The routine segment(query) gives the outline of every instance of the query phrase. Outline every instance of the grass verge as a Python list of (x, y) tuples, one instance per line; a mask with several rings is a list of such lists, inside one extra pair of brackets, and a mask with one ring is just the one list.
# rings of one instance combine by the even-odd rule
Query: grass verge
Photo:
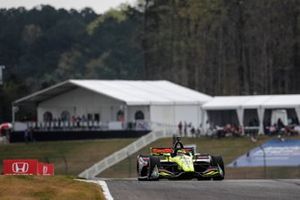
[(0, 176), (0, 199), (5, 200), (11, 199), (42, 200), (54, 199), (57, 200), (64, 200), (68, 199), (77, 200), (87, 199), (92, 200), (103, 200), (105, 199), (102, 192), (100, 187), (93, 183), (88, 183), (74, 180), (72, 177), (60, 176), (53, 176), (49, 177), (43, 176)]
[[(134, 137), (130, 139), (112, 139), (92, 140), (70, 141), (47, 142), (21, 143), (16, 143), (4, 145), (0, 145), (0, 160), (9, 159), (37, 159), (40, 161), (54, 163), (55, 167), (55, 174), (78, 175), (82, 171), (88, 167), (92, 166), (96, 162), (116, 151), (136, 140)], [(2, 161), (0, 164), (2, 170)]]

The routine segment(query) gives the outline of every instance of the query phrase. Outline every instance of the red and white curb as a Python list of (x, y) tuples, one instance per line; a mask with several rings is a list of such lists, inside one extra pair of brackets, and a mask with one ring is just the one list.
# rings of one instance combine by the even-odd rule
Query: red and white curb
[(113, 200), (113, 198), (105, 181), (101, 180), (88, 180), (78, 179), (74, 179), (76, 180), (86, 182), (99, 184), (98, 185), (102, 188), (104, 196), (106, 200)]

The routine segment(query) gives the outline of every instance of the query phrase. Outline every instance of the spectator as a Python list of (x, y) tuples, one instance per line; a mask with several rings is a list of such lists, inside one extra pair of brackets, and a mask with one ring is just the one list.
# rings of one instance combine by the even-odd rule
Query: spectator
[(280, 117), (277, 122), (277, 129), (280, 133), (285, 127), (285, 126)]
[(276, 124), (275, 124), (269, 127), (269, 135), (271, 135), (271, 136), (276, 134), (277, 133)]
[(222, 135), (219, 136), (225, 137), (227, 135), (233, 135), (233, 133), (234, 127), (230, 124), (226, 124), (226, 126), (224, 127)]
[(32, 128), (29, 127), (25, 130), (24, 135), (24, 139), (26, 143), (34, 141)]
[(200, 137), (201, 133), (201, 129), (199, 128), (197, 128), (196, 133), (196, 137)]
[(236, 125), (232, 125), (231, 131), (233, 136), (237, 137), (241, 136), (242, 132), (242, 128), (241, 127)]
[(187, 131), (188, 125), (186, 121), (184, 121), (184, 134), (185, 138), (187, 135)]
[(32, 141), (30, 142), (34, 141), (33, 133), (33, 129), (31, 128), (29, 128), (28, 137), (29, 135), (29, 141)]
[(182, 136), (182, 122), (180, 121), (178, 125), (179, 135)]
[(296, 125), (294, 128), (294, 130), (295, 134), (299, 135), (300, 133), (300, 125)]
[(224, 129), (219, 128), (219, 130), (218, 128), (216, 132), (217, 138), (225, 137), (226, 133), (226, 129), (222, 128)]
[(81, 119), (79, 115), (76, 119), (76, 124), (79, 129), (80, 125)]
[(29, 140), (29, 128), (27, 128), (24, 132), (24, 140), (27, 144)]
[(191, 133), (192, 137), (195, 137), (196, 131), (194, 127), (195, 126), (192, 126), (190, 132), (191, 130)]
[(84, 115), (83, 114), (81, 120), (84, 122), (88, 121), (87, 120), (86, 116)]

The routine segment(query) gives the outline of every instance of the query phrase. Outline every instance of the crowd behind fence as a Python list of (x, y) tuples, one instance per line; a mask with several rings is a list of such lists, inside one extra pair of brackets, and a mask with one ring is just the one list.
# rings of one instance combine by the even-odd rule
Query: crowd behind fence
[(77, 122), (71, 122), (67, 121), (63, 122), (53, 121), (48, 121), (46, 122), (27, 122), (27, 127), (40, 130), (43, 131), (56, 130), (60, 129), (61, 130), (74, 130), (78, 129), (83, 130), (81, 129), (98, 130), (108, 130), (108, 123), (104, 123), (99, 121), (95, 121)]
[(126, 122), (113, 121), (109, 122), (95, 121), (79, 121), (75, 122), (69, 121), (57, 121), (35, 122), (31, 121), (25, 123), (27, 128), (31, 128), (35, 130), (44, 131), (59, 131), (57, 130), (64, 131), (98, 131), (119, 130), (134, 130), (138, 131), (143, 130), (150, 130), (151, 126), (149, 122), (142, 120), (137, 120), (133, 122)]

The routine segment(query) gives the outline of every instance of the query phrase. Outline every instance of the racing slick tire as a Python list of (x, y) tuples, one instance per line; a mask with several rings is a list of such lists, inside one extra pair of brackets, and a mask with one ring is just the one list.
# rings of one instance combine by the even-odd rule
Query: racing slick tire
[[(137, 168), (138, 180), (141, 181), (155, 181), (159, 180), (159, 175), (153, 176), (153, 173), (155, 169), (156, 171), (155, 173), (158, 173), (158, 170), (160, 166), (160, 161), (159, 157), (149, 156), (147, 156), (139, 155), (137, 161)], [(139, 161), (138, 161), (140, 157), (144, 157), (144, 158), (148, 157), (149, 159), (148, 163), (149, 162), (148, 166), (140, 171), (139, 166)]]
[(223, 159), (221, 156), (212, 156), (212, 163), (210, 163), (214, 166), (219, 166), (222, 170), (223, 171), (223, 175), (218, 175), (220, 176), (213, 177), (213, 180), (223, 180), (225, 176), (225, 171)]
[[(158, 169), (160, 168), (160, 159), (159, 157), (151, 156), (149, 158), (149, 165), (148, 176), (148, 180), (153, 181), (158, 181), (159, 179), (159, 173)], [(155, 176), (152, 175), (155, 174)]]

